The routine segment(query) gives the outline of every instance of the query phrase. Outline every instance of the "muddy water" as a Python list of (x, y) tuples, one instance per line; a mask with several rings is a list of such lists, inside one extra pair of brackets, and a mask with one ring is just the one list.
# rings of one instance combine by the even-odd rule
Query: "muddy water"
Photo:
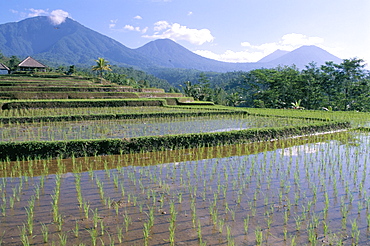
[[(47, 244), (62, 245), (65, 238), (68, 245), (93, 245), (95, 238), (97, 245), (119, 245), (120, 241), (126, 245), (170, 245), (170, 228), (174, 228), (174, 245), (198, 245), (202, 242), (212, 245), (256, 245), (261, 234), (262, 245), (274, 245), (309, 244), (312, 239), (319, 245), (335, 245), (340, 242), (346, 245), (353, 243), (367, 246), (370, 237), (367, 218), (370, 211), (369, 182), (366, 178), (370, 170), (370, 135), (361, 133), (341, 133), (287, 140), (234, 146), (116, 156), (105, 156), (64, 160), (54, 160), (26, 162), (3, 162), (1, 170), (0, 235), (4, 245), (22, 245), (22, 240), (34, 245), (44, 245), (43, 230), (48, 230)], [(144, 225), (149, 225), (149, 238), (144, 239)]]

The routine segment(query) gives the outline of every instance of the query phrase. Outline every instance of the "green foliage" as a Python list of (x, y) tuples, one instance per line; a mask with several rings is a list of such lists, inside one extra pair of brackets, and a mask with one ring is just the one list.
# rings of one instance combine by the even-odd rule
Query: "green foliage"
[(107, 63), (110, 63), (103, 58), (99, 57), (96, 61), (95, 59), (96, 65), (92, 67), (92, 71), (97, 71), (100, 77), (102, 78), (103, 76), (103, 72), (106, 71), (111, 71), (110, 65)]
[(158, 78), (143, 71), (135, 69), (131, 67), (124, 67), (112, 66), (112, 72), (104, 74), (104, 79), (117, 84), (121, 85), (125, 85), (132, 86), (135, 88), (151, 87), (162, 88), (168, 91), (173, 88), (166, 80)]
[(192, 82), (188, 81), (184, 83), (183, 91), (185, 95), (189, 97), (193, 97), (197, 101), (210, 101), (222, 105), (237, 106), (239, 98), (239, 93), (231, 93), (229, 96), (224, 89), (220, 87), (211, 88), (210, 80), (205, 73), (199, 73), (198, 84), (192, 84)]
[(344, 111), (349, 110), (370, 111), (370, 76), (368, 71), (364, 70), (363, 60), (359, 59), (344, 59), (341, 64), (336, 64), (329, 62), (319, 68), (311, 62), (304, 70), (299, 71), (294, 67), (280, 67), (272, 69), (257, 69), (252, 71), (245, 78), (245, 82), (249, 87), (248, 94), (243, 97), (250, 97), (253, 103), (249, 106), (257, 107), (276, 108), (289, 108), (291, 107), (300, 109), (304, 108), (309, 109), (331, 108), (335, 110), (340, 110)]

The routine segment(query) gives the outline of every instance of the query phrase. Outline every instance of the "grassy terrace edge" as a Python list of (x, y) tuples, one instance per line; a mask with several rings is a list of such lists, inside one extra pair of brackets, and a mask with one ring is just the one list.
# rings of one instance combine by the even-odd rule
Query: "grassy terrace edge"
[(166, 97), (164, 98), (159, 97), (155, 98), (139, 98), (117, 99), (59, 99), (29, 100), (0, 100), (0, 105), (2, 110), (15, 109), (40, 108), (67, 108), (90, 107), (112, 107), (135, 106), (162, 106), (183, 104), (188, 105), (214, 105), (214, 102), (203, 102), (195, 101), (183, 102), (190, 98), (184, 97), (186, 98), (175, 97)]
[(69, 141), (38, 141), (16, 142), (0, 142), (0, 160), (17, 160), (39, 158), (41, 159), (61, 157), (66, 158), (74, 156), (76, 157), (100, 155), (115, 154), (122, 154), (158, 151), (162, 150), (191, 148), (244, 143), (262, 141), (266, 141), (304, 135), (350, 128), (350, 123), (346, 122), (322, 122), (299, 126), (278, 127), (264, 128), (256, 128), (245, 130), (211, 133), (183, 134), (159, 136), (152, 136), (122, 139), (75, 140)]

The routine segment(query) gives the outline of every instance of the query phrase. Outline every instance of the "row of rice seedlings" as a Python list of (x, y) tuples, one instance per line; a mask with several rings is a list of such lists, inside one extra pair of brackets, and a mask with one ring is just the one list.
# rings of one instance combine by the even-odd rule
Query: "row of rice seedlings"
[[(345, 146), (338, 144), (327, 144), (285, 149), (242, 157), (235, 157), (224, 159), (215, 159), (166, 165), (135, 167), (123, 167), (117, 162), (117, 169), (111, 170), (105, 164), (105, 171), (101, 172), (84, 173), (80, 178), (89, 176), (96, 189), (92, 194), (104, 201), (113, 195), (112, 200), (118, 199), (127, 205), (125, 209), (124, 220), (115, 232), (109, 231), (109, 237), (116, 235), (117, 240), (127, 240), (131, 237), (136, 237), (132, 232), (141, 224), (145, 243), (150, 244), (156, 237), (155, 230), (156, 226), (155, 217), (161, 211), (170, 210), (168, 233), (168, 241), (176, 242), (176, 231), (179, 226), (193, 228), (197, 235), (199, 244), (214, 242), (212, 237), (203, 238), (210, 233), (210, 227), (215, 227), (220, 235), (219, 239), (232, 245), (244, 240), (258, 244), (273, 242), (275, 237), (289, 240), (291, 244), (308, 242), (313, 243), (319, 240), (318, 235), (321, 231), (328, 236), (335, 234), (339, 237), (338, 241), (344, 241), (345, 234), (350, 235), (354, 243), (361, 242), (361, 229), (366, 221), (354, 218), (369, 217), (368, 204), (363, 202), (369, 200), (365, 190), (366, 184), (365, 176), (369, 172), (366, 165), (359, 166), (355, 163), (368, 163), (369, 150), (364, 147), (368, 143), (368, 139), (364, 138), (367, 142), (359, 147)], [(93, 243), (108, 238), (103, 221), (98, 229), (99, 215), (107, 209), (107, 202), (92, 202), (85, 193), (81, 191), (85, 218), (90, 218), (88, 212), (92, 213), (92, 229), (87, 231), (76, 230), (79, 238), (88, 233)], [(56, 229), (60, 236), (59, 241), (65, 242), (70, 239), (67, 233), (63, 230), (65, 221), (61, 219), (59, 208), (63, 208), (60, 189), (68, 193), (61, 186), (61, 175), (55, 175), (55, 184), (52, 199), (52, 212)], [(36, 235), (32, 222), (36, 216), (26, 216), (25, 231)], [(191, 221), (184, 223), (183, 213), (191, 212)], [(142, 220), (133, 222), (131, 218), (136, 212), (142, 216)], [(121, 209), (116, 203), (114, 217), (120, 217)], [(76, 190), (82, 190), (79, 178), (75, 175)], [(242, 227), (246, 238), (241, 239), (237, 232)], [(210, 222), (200, 220), (205, 214), (209, 214)], [(20, 238), (26, 241), (28, 237), (23, 237), (24, 231), (20, 226)], [(102, 183), (110, 186), (114, 191), (100, 187)], [(121, 227), (125, 227), (126, 237), (119, 232)], [(30, 210), (34, 198), (30, 197), (28, 201)], [(341, 218), (341, 228), (338, 228), (337, 218)], [(9, 184), (5, 183), (2, 188), (9, 190)], [(63, 165), (59, 164), (59, 170), (63, 170)], [(54, 208), (54, 204), (59, 204), (58, 209)], [(329, 149), (330, 153), (322, 154)], [(351, 196), (355, 192), (359, 195)]]
[[(136, 114), (137, 112), (144, 113), (159, 113), (182, 112), (199, 112), (199, 108), (190, 109), (192, 108), (166, 107), (152, 107), (102, 107), (80, 108), (40, 108), (18, 109), (0, 110), (0, 117), (26, 117), (49, 116), (57, 116), (64, 115), (68, 116), (77, 115), (88, 115), (111, 114)], [(210, 110), (205, 108), (203, 111)]]
[(277, 120), (271, 117), (241, 116), (216, 116), (194, 118), (190, 117), (176, 118), (176, 119), (168, 117), (166, 118), (148, 119), (144, 120), (140, 119), (130, 120), (102, 120), (75, 122), (48, 122), (29, 124), (24, 124), (16, 123), (4, 126), (0, 128), (0, 141), (17, 141), (46, 140), (50, 141), (61, 140), (86, 139), (123, 138), (157, 135), (195, 133), (230, 130), (230, 126), (234, 126), (231, 130), (236, 129), (245, 129), (257, 127), (271, 127), (306, 124), (311, 122), (311, 120), (284, 118)]
[(346, 121), (351, 122), (351, 125), (355, 127), (361, 126), (366, 127), (370, 127), (370, 112), (344, 111), (331, 111), (329, 112), (321, 110), (285, 110), (277, 109), (255, 108), (248, 108), (247, 111), (253, 113), (264, 115), (275, 116), (298, 117), (297, 116), (301, 117), (305, 117), (318, 118), (335, 120), (342, 121)]

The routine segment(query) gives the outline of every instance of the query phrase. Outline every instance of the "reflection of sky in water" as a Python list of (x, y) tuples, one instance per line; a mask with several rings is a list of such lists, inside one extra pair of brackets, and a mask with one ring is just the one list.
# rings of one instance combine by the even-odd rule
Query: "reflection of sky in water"
[(296, 156), (306, 154), (310, 154), (315, 153), (320, 151), (325, 143), (315, 143), (317, 144), (303, 145), (299, 146), (295, 146), (288, 148), (283, 149), (283, 152), (284, 156)]
[(4, 127), (0, 129), (0, 141), (54, 140), (89, 139), (120, 138), (126, 138), (146, 136), (154, 136), (172, 134), (199, 133), (210, 132), (220, 132), (260, 127), (286, 126), (300, 123), (304, 121), (297, 119), (281, 119), (277, 120), (271, 117), (264, 118), (260, 117), (242, 117), (226, 118), (221, 116), (217, 119), (201, 118), (179, 119), (175, 119), (163, 121), (148, 120), (146, 119), (133, 121), (125, 120), (70, 122), (59, 122), (36, 124), (26, 124), (19, 126), (14, 126)]

